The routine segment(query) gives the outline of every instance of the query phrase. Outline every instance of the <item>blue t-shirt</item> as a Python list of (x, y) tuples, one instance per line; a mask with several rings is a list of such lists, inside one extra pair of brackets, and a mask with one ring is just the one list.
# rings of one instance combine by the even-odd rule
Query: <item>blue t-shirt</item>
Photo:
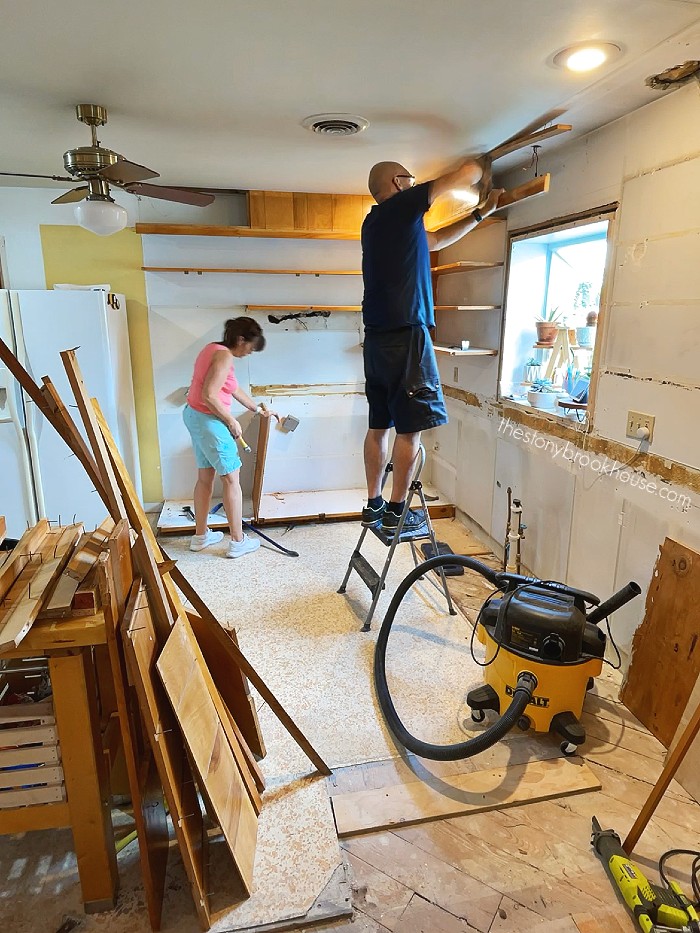
[(363, 223), (361, 233), (364, 292), (362, 308), (365, 330), (390, 330), (402, 327), (419, 325), (434, 326), (434, 315), (429, 251), (423, 216), (429, 208), (429, 181), (397, 193), (381, 203), (373, 206)]

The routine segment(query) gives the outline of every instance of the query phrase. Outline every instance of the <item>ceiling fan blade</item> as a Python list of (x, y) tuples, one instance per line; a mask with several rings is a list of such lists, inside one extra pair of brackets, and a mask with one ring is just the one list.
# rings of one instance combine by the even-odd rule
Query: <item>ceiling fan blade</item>
[(52, 201), (51, 204), (61, 204), (77, 202), (87, 197), (89, 190), (89, 186), (81, 186), (65, 193)]
[(25, 177), (49, 179), (57, 181), (63, 181), (74, 182), (75, 179), (69, 176), (46, 175), (36, 174), (22, 173), (0, 172), (0, 175), (12, 177)]
[(160, 186), (138, 183), (120, 186), (132, 194), (148, 197), (155, 198), (203, 207), (212, 203), (215, 199), (214, 195), (183, 188)]
[(107, 180), (123, 184), (127, 184), (140, 181), (151, 178), (160, 177), (158, 173), (144, 166), (129, 161), (125, 159), (119, 159), (117, 162), (105, 168), (100, 172), (100, 176)]

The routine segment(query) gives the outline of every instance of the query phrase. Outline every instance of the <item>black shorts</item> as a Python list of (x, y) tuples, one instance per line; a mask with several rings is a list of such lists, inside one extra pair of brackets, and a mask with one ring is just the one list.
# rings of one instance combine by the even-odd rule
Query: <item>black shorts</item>
[(369, 427), (374, 430), (395, 427), (397, 434), (416, 433), (448, 422), (432, 341), (426, 327), (416, 326), (390, 331), (366, 331), (364, 341), (365, 392), (369, 405)]

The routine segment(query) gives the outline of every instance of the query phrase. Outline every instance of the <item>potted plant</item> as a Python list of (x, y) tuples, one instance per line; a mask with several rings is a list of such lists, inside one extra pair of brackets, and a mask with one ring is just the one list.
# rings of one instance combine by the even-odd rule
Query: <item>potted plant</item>
[(544, 315), (536, 318), (537, 338), (537, 343), (544, 346), (552, 346), (556, 337), (561, 316), (558, 306), (547, 310)]
[(554, 410), (556, 407), (557, 398), (562, 394), (560, 389), (556, 388), (549, 379), (537, 379), (533, 383), (530, 389), (527, 393), (528, 403), (535, 408), (550, 410)]
[(576, 326), (576, 341), (580, 347), (593, 347), (595, 340), (600, 294), (592, 294), (593, 284), (589, 281), (582, 281), (577, 286), (574, 298), (574, 308), (581, 316), (585, 314), (585, 326)]
[(536, 358), (531, 357), (525, 362), (524, 369), (524, 382), (529, 383), (533, 383), (538, 379), (540, 374), (541, 364)]

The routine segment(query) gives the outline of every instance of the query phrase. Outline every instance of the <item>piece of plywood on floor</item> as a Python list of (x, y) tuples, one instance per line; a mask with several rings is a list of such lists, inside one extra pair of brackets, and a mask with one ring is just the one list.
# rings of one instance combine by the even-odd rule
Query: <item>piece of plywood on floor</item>
[[(318, 924), (350, 919), (353, 915), (352, 896), (352, 887), (346, 866), (343, 862), (334, 872), (328, 883), (305, 914), (285, 920), (268, 922), (245, 927), (245, 933), (283, 933), (287, 931), (300, 930), (310, 927), (312, 932), (318, 930)], [(228, 928), (232, 933), (241, 927), (232, 926)], [(345, 927), (338, 927), (340, 933)]]
[(648, 589), (644, 619), (634, 634), (630, 665), (621, 695), (622, 702), (667, 748), (671, 745), (681, 718), (700, 674), (700, 642), (697, 631), (697, 604), (700, 599), (700, 554), (667, 537), (664, 542)]
[(251, 892), (257, 832), (257, 816), (234, 754), (230, 736), (226, 732), (204, 675), (206, 667), (189, 624), (182, 618), (178, 618), (157, 661), (156, 666), (177, 718), (202, 786), (211, 804), (247, 893)]
[(457, 775), (450, 778), (445, 792), (418, 781), (372, 790), (336, 795), (332, 800), (339, 836), (344, 837), (397, 826), (515, 806), (528, 802), (548, 799), (601, 789), (600, 783), (583, 761), (560, 758), (543, 761), (532, 761), (521, 765)]

